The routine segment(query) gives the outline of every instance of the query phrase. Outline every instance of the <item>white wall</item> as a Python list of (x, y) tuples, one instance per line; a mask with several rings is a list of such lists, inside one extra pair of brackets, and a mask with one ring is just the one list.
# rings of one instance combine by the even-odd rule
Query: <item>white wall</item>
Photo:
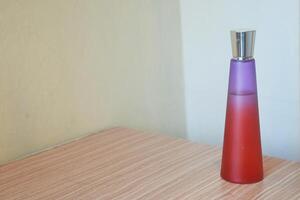
[(41, 1), (31, 0), (24, 1), (12, 0), (0, 0), (0, 131), (0, 164), (5, 162), (77, 137), (115, 126), (125, 126), (164, 133), (183, 137), (185, 132), (185, 123), (184, 100), (181, 53), (179, 3), (172, 0), (125, 0), (86, 0), (82, 1), (72, 0), (45, 0)]
[(120, 0), (116, 7), (112, 11), (111, 15), (116, 17), (112, 17), (110, 28), (112, 36), (111, 42), (114, 48), (107, 53), (114, 56), (109, 66), (112, 73), (111, 79), (113, 84), (110, 86), (111, 98), (119, 102), (113, 105), (116, 113), (114, 120), (114, 124), (138, 128), (144, 130), (149, 130), (184, 137), (186, 132), (185, 122), (185, 109), (184, 86), (181, 49), (180, 20), (180, 12), (179, 1), (169, 0), (125, 0)]
[(271, 155), (300, 160), (300, 127), (299, 48), (299, 4), (297, 0), (283, 1), (259, 0), (253, 1), (181, 0), (181, 6), (178, 0), (90, 0), (83, 1), (71, 0), (51, 0), (35, 1), (1, 0), (0, 5), (0, 99), (0, 163), (8, 161), (62, 142), (106, 128), (117, 126), (124, 126), (184, 137), (186, 132), (191, 140), (214, 144), (222, 144), (229, 62), (231, 56), (229, 30), (233, 28), (248, 27), (257, 29), (256, 55), (261, 117), (261, 124), (264, 152)]
[(283, 1), (261, 0), (248, 1), (244, 0), (219, 1), (215, 0), (181, 0), (181, 15), (186, 92), (186, 104), (188, 137), (195, 141), (217, 144), (222, 144), (226, 102), (226, 96), (228, 80), (229, 61), (231, 57), (231, 52), (229, 30), (239, 28), (253, 28), (257, 30), (257, 34), (255, 50), (255, 56), (257, 64), (257, 75), (258, 83), (263, 150), (265, 154), (291, 159), (300, 159), (300, 102), (299, 37), (300, 22), (299, 17), (299, 0), (293, 0)]

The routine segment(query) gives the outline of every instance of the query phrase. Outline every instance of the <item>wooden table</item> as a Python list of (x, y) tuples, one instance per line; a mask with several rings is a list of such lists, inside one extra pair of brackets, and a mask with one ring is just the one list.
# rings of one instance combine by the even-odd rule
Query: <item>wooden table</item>
[(122, 128), (117, 128), (98, 133), (78, 140), (6, 165), (0, 166), (0, 200), (19, 199), (44, 199), (88, 199), (103, 199), (107, 200), (118, 199), (132, 200), (137, 199), (151, 199), (155, 200), (170, 199), (252, 199), (300, 199), (300, 163), (287, 161), (269, 157), (264, 158), (265, 179), (261, 183), (246, 185), (241, 185), (229, 183), (221, 179), (219, 175), (221, 152), (219, 148), (189, 142), (182, 139), (176, 139), (161, 135), (147, 134), (134, 130)]

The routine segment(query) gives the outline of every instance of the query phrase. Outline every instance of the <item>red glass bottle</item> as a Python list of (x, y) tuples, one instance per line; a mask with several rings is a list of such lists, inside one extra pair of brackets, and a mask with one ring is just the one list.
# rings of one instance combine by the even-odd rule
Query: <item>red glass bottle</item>
[(263, 170), (262, 155), (260, 133), (259, 116), (257, 92), (256, 78), (255, 61), (253, 57), (254, 40), (255, 36), (255, 31), (243, 31), (231, 31), (231, 35), (233, 52), (233, 58), (231, 59), (229, 81), (227, 105), (224, 139), (222, 160), (221, 173), (222, 178), (228, 181), (241, 184), (254, 183), (263, 180)]

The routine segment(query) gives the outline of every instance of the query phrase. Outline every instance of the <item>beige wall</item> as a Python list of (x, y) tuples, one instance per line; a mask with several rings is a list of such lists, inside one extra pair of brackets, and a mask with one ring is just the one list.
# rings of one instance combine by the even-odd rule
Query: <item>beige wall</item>
[(180, 20), (178, 2), (173, 0), (117, 0), (88, 0), (84, 1), (68, 0), (29, 0), (25, 1), (3, 0), (0, 4), (0, 125), (0, 163), (2, 163), (74, 138), (114, 126), (127, 126), (147, 130), (158, 131), (184, 137), (185, 129), (184, 93), (181, 62), (180, 31)]

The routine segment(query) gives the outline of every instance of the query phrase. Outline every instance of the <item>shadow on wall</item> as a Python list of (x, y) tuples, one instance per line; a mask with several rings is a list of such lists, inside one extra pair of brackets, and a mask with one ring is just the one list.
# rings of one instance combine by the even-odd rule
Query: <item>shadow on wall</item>
[(177, 136), (184, 137), (186, 132), (185, 121), (183, 75), (181, 55), (179, 1), (170, 0), (162, 1), (157, 0), (103, 1), (65, 1), (53, 0), (37, 1), (29, 0), (25, 2), (14, 0), (0, 1), (0, 16), (1, 20), (0, 45), (1, 58), (0, 89), (1, 102), (0, 107), (0, 164), (27, 154), (65, 141), (110, 127), (117, 126), (124, 126), (165, 133)]

